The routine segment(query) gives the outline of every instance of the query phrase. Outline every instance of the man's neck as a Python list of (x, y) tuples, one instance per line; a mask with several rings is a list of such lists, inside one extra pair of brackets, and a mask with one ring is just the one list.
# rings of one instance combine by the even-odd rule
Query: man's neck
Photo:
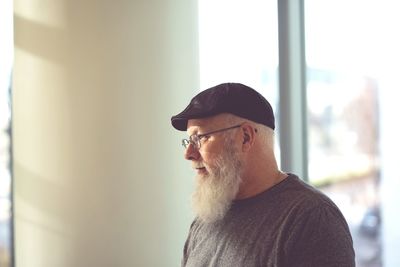
[(241, 185), (238, 193), (235, 199), (243, 199), (247, 198), (252, 197), (267, 190), (277, 184), (284, 180), (289, 174), (284, 173), (277, 169), (274, 171), (260, 176), (252, 175), (244, 176), (243, 181)]

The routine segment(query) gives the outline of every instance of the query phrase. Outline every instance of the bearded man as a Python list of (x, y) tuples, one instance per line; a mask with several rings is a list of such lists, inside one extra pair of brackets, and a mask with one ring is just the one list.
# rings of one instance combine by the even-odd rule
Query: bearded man
[(196, 172), (196, 188), (192, 198), (192, 205), (196, 215), (190, 229), (183, 253), (182, 266), (219, 266), (316, 267), (350, 267), (355, 266), (353, 243), (347, 223), (336, 205), (326, 196), (294, 175), (279, 170), (274, 153), (274, 140), (275, 118), (270, 104), (263, 96), (250, 87), (237, 83), (224, 83), (208, 89), (195, 96), (184, 110), (170, 119), (174, 128), (188, 133), (189, 138), (182, 141), (185, 151), (185, 158), (191, 162), (193, 168)]

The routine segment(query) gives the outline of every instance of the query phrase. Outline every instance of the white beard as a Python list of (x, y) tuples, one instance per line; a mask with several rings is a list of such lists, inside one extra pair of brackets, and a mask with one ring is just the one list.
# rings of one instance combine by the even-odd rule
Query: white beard
[(200, 220), (209, 223), (214, 222), (223, 218), (229, 209), (238, 192), (241, 181), (241, 165), (237, 154), (232, 143), (228, 141), (226, 144), (223, 154), (217, 158), (213, 167), (208, 166), (204, 164), (209, 172), (209, 174), (205, 176), (197, 175), (196, 180), (197, 182), (195, 191), (192, 196), (192, 206), (194, 211)]

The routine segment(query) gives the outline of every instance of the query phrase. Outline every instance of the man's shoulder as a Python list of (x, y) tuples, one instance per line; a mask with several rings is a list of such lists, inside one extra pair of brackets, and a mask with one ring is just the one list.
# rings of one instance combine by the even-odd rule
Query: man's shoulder
[(326, 209), (336, 213), (340, 213), (339, 209), (331, 199), (319, 189), (302, 180), (296, 174), (289, 174), (288, 177), (274, 188), (269, 198), (265, 200), (263, 206), (271, 208), (271, 205), (277, 216), (280, 214), (284, 216), (293, 215), (298, 216), (301, 214), (306, 214), (314, 210), (322, 209), (322, 210)]
[(308, 205), (318, 204), (329, 205), (333, 204), (332, 200), (324, 193), (319, 189), (307, 182), (301, 179), (296, 175), (292, 174), (288, 174), (290, 175), (285, 179), (288, 179), (288, 182), (284, 188), (283, 186), (281, 193), (285, 194), (289, 194), (294, 201), (305, 201)]

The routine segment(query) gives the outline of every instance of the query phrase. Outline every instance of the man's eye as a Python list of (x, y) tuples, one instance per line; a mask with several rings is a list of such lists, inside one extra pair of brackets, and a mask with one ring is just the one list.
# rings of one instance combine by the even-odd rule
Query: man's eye
[(210, 138), (210, 135), (206, 135), (201, 138), (206, 141), (207, 140)]

